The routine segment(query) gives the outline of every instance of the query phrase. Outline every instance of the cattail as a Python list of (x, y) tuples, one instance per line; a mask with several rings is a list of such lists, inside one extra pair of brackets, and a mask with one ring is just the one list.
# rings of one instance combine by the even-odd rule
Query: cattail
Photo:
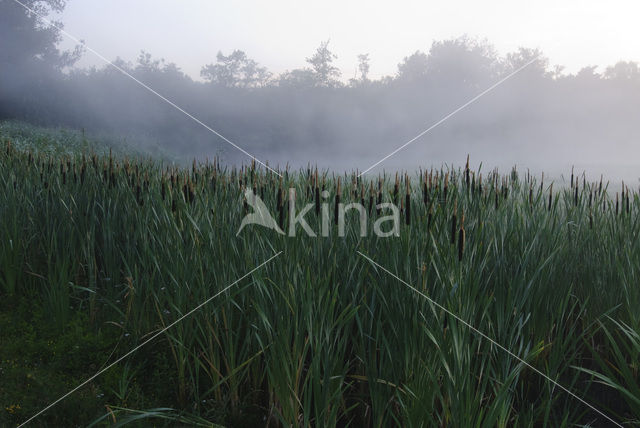
[(337, 190), (335, 198), (334, 213), (334, 218), (336, 226), (338, 224), (339, 214), (339, 207), (341, 196), (341, 184), (340, 177), (338, 177), (337, 182)]
[(448, 187), (449, 173), (447, 172), (445, 176), (444, 182), (443, 195), (443, 199), (445, 203), (446, 203), (448, 191)]
[(533, 186), (534, 185), (530, 184), (529, 195), (529, 205), (532, 206), (533, 204)]
[(455, 240), (457, 227), (457, 201), (455, 201), (454, 204), (454, 210), (451, 219), (451, 245), (455, 244)]
[(315, 184), (315, 209), (316, 215), (319, 215), (320, 213), (321, 202), (320, 201), (320, 190), (318, 184), (318, 172), (316, 167), (314, 180)]
[(551, 211), (552, 205), (553, 194), (552, 190), (553, 186), (553, 182), (550, 186), (549, 190), (548, 207), (548, 211)]
[(465, 170), (465, 178), (467, 189), (470, 187), (470, 179), (469, 160), (469, 155), (467, 155)]
[(430, 230), (431, 228), (432, 221), (433, 217), (433, 205), (430, 205), (428, 214), (427, 223), (427, 229)]
[[(248, 203), (246, 199), (247, 198), (243, 198), (243, 215), (246, 215), (248, 212)], [(241, 189), (241, 193), (244, 193), (244, 189)]]
[(406, 210), (405, 214), (406, 224), (408, 227), (411, 223), (411, 214), (410, 193), (410, 186), (408, 176), (406, 178), (406, 193), (405, 200)]
[(616, 216), (618, 215), (619, 209), (619, 196), (617, 192), (616, 193), (616, 197), (615, 212)]
[(398, 175), (396, 172), (394, 188), (393, 193), (393, 200), (395, 205), (398, 205), (398, 200), (399, 186), (399, 182)]
[(496, 211), (499, 207), (499, 195), (497, 187), (495, 187), (494, 190), (494, 204)]
[(576, 184), (574, 194), (574, 205), (577, 206), (578, 204), (578, 186), (579, 188), (577, 181)]
[(599, 192), (599, 196), (601, 194), (602, 190), (603, 175), (601, 175), (600, 180), (598, 194)]
[(373, 207), (374, 203), (374, 196), (373, 182), (370, 182), (369, 197), (369, 203), (368, 214), (370, 215), (372, 212)]
[(283, 201), (282, 189), (280, 189), (278, 193), (278, 198), (280, 202), (278, 206), (279, 210), (279, 225), (280, 229), (284, 229), (284, 221), (285, 213)]
[(572, 165), (571, 180), (571, 187), (573, 190), (574, 184), (574, 168)]
[(423, 202), (426, 208), (429, 204), (429, 193), (428, 188), (427, 175), (425, 171), (425, 173), (423, 187)]
[(161, 197), (164, 202), (165, 199), (166, 186), (165, 181), (164, 175), (163, 173), (161, 180)]
[(589, 209), (589, 221), (590, 229), (593, 229), (593, 217), (591, 209)]
[(462, 261), (464, 251), (466, 234), (464, 227), (464, 212), (462, 212), (461, 218), (461, 222), (459, 231), (458, 240), (458, 257), (459, 261)]
[(280, 178), (280, 181), (279, 186), (277, 192), (277, 208), (280, 210), (282, 206), (282, 178)]
[(627, 215), (629, 214), (630, 210), (630, 205), (629, 198), (630, 200), (629, 194), (629, 190), (627, 187), (626, 194), (626, 201), (625, 203), (626, 207), (626, 211)]

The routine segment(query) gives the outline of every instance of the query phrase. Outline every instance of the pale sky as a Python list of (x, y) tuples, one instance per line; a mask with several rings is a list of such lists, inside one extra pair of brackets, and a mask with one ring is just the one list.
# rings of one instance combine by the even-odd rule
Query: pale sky
[[(557, 1), (547, 0), (535, 1), (493, 0), (480, 2), (471, 0), (431, 2), (421, 1), (347, 1), (325, 0), (316, 2), (287, 0), (256, 1), (168, 0), (68, 0), (66, 11), (57, 18), (65, 24), (65, 29), (108, 58), (120, 57), (133, 62), (142, 48), (158, 57), (177, 63), (185, 72), (198, 79), (201, 66), (213, 62), (219, 49), (226, 54), (238, 48), (275, 73), (305, 66), (305, 58), (311, 56), (322, 40), (331, 39), (330, 49), (338, 55), (337, 65), (342, 71), (344, 80), (354, 76), (358, 53), (370, 53), (372, 78), (394, 74), (400, 60), (417, 50), (428, 51), (431, 42), (465, 35), (488, 40), (501, 55), (522, 46), (542, 49), (553, 65), (560, 64), (570, 73), (588, 65), (608, 66), (620, 60), (640, 61), (640, 1)], [(102, 64), (87, 52), (80, 65)], [(63, 46), (72, 46), (73, 42), (65, 39)]]

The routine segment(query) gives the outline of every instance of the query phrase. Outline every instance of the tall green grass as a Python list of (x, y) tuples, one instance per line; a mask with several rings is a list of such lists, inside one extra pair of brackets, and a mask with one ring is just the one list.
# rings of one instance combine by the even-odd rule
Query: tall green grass
[[(18, 148), (4, 140), (0, 154), (0, 287), (3, 297), (30, 296), (46, 307), (47, 322), (62, 332), (75, 312), (84, 312), (96, 330), (115, 324), (129, 347), (172, 322), (281, 249), (283, 255), (131, 357), (107, 403), (110, 410), (95, 417), (96, 425), (156, 418), (156, 422), (241, 425), (248, 420), (271, 426), (570, 426), (576, 424), (606, 425), (604, 419), (356, 254), (361, 251), (546, 374), (620, 422), (639, 423), (638, 369), (639, 297), (638, 193), (630, 191), (617, 201), (604, 186), (575, 179), (565, 187), (518, 175), (447, 168), (403, 176), (359, 177), (325, 171), (281, 171), (283, 178), (251, 165), (240, 168), (223, 167), (214, 161), (177, 169), (155, 162), (78, 150), (61, 154)], [(328, 209), (332, 215), (338, 175), (342, 182), (342, 202), (395, 201), (404, 205), (399, 237), (379, 238), (370, 233), (362, 238), (356, 212), (348, 214), (346, 236), (340, 237), (332, 220), (329, 237), (308, 238), (300, 229), (294, 239), (252, 225), (235, 237), (244, 214), (243, 189), (250, 185), (260, 195), (278, 219), (278, 192), (285, 192), (283, 215), (286, 222), (286, 190), (295, 186), (298, 207), (315, 202), (316, 188), (329, 190)], [(127, 397), (134, 386), (147, 395), (170, 397), (147, 411), (128, 409)], [(167, 356), (165, 375), (171, 378), (172, 391), (162, 391), (146, 380), (159, 364), (161, 354)], [(305, 218), (319, 235), (322, 221), (313, 208)], [(41, 424), (54, 419), (55, 407), (40, 418)], [(462, 214), (464, 218), (464, 249), (459, 248)], [(403, 194), (409, 188), (410, 217)], [(105, 389), (99, 377), (91, 388)], [(382, 215), (371, 209), (370, 222)]]

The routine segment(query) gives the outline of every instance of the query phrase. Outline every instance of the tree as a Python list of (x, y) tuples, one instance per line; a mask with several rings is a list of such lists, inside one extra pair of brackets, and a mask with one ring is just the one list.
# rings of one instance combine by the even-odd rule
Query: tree
[(217, 63), (204, 66), (201, 71), (201, 75), (206, 81), (226, 87), (249, 88), (256, 88), (265, 86), (270, 83), (272, 74), (264, 67), (259, 66), (257, 62), (251, 59), (241, 50), (234, 50), (232, 53), (226, 56), (219, 52), (216, 57)]
[(306, 58), (306, 62), (311, 65), (316, 86), (327, 87), (336, 87), (341, 85), (338, 79), (341, 75), (340, 70), (331, 64), (338, 57), (328, 49), (329, 40), (326, 41), (321, 43), (313, 56)]
[(81, 45), (70, 51), (60, 51), (56, 46), (62, 38), (59, 29), (63, 24), (55, 22), (57, 28), (42, 21), (37, 15), (46, 16), (53, 12), (61, 12), (66, 4), (63, 0), (22, 0), (25, 6), (34, 11), (31, 12), (12, 0), (0, 0), (0, 95), (0, 118), (32, 116), (41, 120), (51, 112), (63, 91), (62, 85), (56, 85), (68, 79), (61, 71), (73, 65), (80, 57), (83, 51)]
[(364, 85), (370, 82), (368, 76), (370, 68), (369, 61), (369, 54), (361, 54), (357, 56), (358, 60), (358, 69), (359, 75), (357, 78), (349, 79), (352, 86)]
[(480, 41), (463, 36), (455, 39), (446, 40), (433, 43), (430, 49), (426, 65), (428, 75), (439, 81), (446, 81), (458, 85), (464, 84), (470, 86), (485, 85), (494, 78), (498, 71), (498, 65), (497, 54), (494, 48), (485, 41)]
[(398, 66), (398, 70), (397, 77), (402, 80), (411, 81), (418, 80), (426, 76), (428, 64), (428, 57), (424, 52), (416, 51), (411, 55), (404, 58), (402, 62)]
[(548, 71), (549, 65), (549, 60), (542, 53), (539, 49), (519, 48), (517, 52), (509, 53), (507, 54), (503, 64), (503, 74), (506, 75), (518, 69), (531, 61), (534, 61), (524, 69), (520, 74), (527, 76), (552, 77), (554, 73)]
[(604, 73), (604, 77), (608, 79), (625, 80), (635, 80), (640, 81), (640, 70), (638, 64), (634, 62), (620, 61), (613, 66), (607, 67)]
[(300, 69), (296, 69), (282, 73), (278, 78), (278, 86), (283, 87), (287, 87), (299, 89), (306, 88), (314, 87), (316, 84), (316, 76), (313, 70), (309, 68), (304, 68)]
[[(33, 72), (35, 68), (50, 70), (59, 70), (72, 65), (79, 59), (82, 53), (81, 45), (77, 47), (72, 51), (60, 51), (56, 46), (62, 37), (59, 30), (53, 26), (46, 25), (34, 14), (12, 0), (0, 0), (0, 68), (2, 75), (23, 73), (28, 69)], [(39, 15), (46, 16), (53, 12), (61, 12), (65, 6), (65, 0), (23, 0), (22, 3)], [(53, 22), (58, 27), (62, 27), (61, 22)]]

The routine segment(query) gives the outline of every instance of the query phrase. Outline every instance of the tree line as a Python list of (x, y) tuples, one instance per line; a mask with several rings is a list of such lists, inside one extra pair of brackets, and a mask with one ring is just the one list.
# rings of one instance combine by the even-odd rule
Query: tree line
[[(144, 50), (133, 64), (116, 57), (114, 63), (260, 158), (303, 165), (307, 161), (343, 166), (338, 163), (363, 165), (382, 156), (529, 61), (533, 63), (478, 102), (477, 108), (468, 108), (416, 148), (395, 160), (400, 165), (426, 158), (436, 162), (453, 160), (457, 154), (476, 152), (481, 158), (507, 159), (525, 156), (547, 160), (552, 152), (559, 162), (571, 156), (587, 162), (603, 158), (598, 152), (605, 144), (615, 149), (610, 154), (633, 150), (640, 133), (634, 123), (640, 109), (640, 71), (637, 63), (623, 61), (602, 70), (592, 65), (572, 74), (552, 66), (540, 50), (525, 48), (500, 56), (488, 42), (465, 37), (434, 42), (427, 49), (405, 56), (394, 75), (371, 80), (369, 54), (358, 55), (358, 76), (343, 80), (329, 42), (324, 40), (306, 59), (304, 67), (275, 74), (240, 50), (218, 52), (213, 62), (203, 65), (198, 81), (184, 73), (177, 64), (159, 59)], [(124, 138), (148, 149), (158, 148), (177, 157), (221, 155), (231, 161), (245, 160), (242, 155), (201, 128), (109, 65), (84, 69), (73, 67), (84, 52), (81, 45), (70, 51), (59, 51), (60, 31), (44, 24), (11, 0), (0, 0), (0, 119), (19, 119), (45, 125), (83, 128), (92, 133)], [(63, 11), (64, 0), (24, 0), (25, 4), (43, 14)]]

